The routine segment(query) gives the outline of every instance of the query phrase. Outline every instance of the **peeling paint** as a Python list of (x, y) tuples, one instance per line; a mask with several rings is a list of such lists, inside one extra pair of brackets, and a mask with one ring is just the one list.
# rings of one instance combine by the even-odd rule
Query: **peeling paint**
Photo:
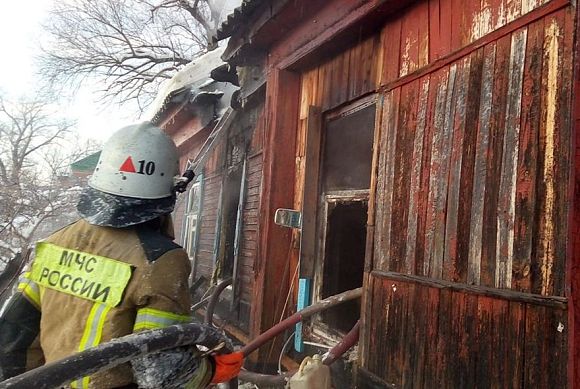
[(521, 4), (522, 0), (507, 0), (507, 23), (511, 22), (515, 20), (521, 16), (521, 9), (522, 11)]
[(474, 41), (488, 34), (492, 29), (492, 9), (487, 2), (488, 1), (483, 1), (482, 6), (482, 10), (478, 13), (477, 13), (473, 19), (471, 30), (471, 41)]
[(410, 37), (406, 37), (404, 46), (403, 51), (401, 57), (401, 61), (400, 76), (402, 77), (406, 75), (416, 68), (416, 64), (413, 64), (411, 58), (410, 53), (411, 49), (416, 46), (416, 42)]
[(535, 9), (540, 4), (540, 0), (522, 0), (522, 7), (521, 11), (522, 15), (524, 15)]
[(543, 213), (543, 220), (544, 232), (542, 245), (545, 256), (542, 263), (542, 295), (548, 295), (551, 291), (550, 287), (553, 283), (552, 276), (555, 252), (554, 241), (554, 220), (553, 215), (555, 207), (555, 180), (554, 176), (555, 158), (554, 154), (555, 150), (554, 139), (556, 127), (557, 89), (558, 85), (559, 47), (559, 40), (561, 33), (556, 21), (552, 21), (549, 27), (547, 28), (545, 37), (547, 57), (547, 73), (546, 120), (545, 158), (544, 162), (543, 177), (546, 190), (545, 199), (545, 209)]

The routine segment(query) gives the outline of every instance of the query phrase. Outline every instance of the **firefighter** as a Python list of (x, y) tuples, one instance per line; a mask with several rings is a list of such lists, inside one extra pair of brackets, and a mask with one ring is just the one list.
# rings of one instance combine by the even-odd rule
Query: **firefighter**
[[(105, 144), (94, 172), (82, 193), (77, 208), (82, 219), (58, 231), (36, 245), (32, 266), (21, 278), (17, 292), (9, 301), (0, 316), (0, 381), (19, 374), (30, 368), (30, 345), (38, 341), (46, 363), (53, 362), (80, 351), (137, 331), (160, 328), (191, 320), (188, 280), (190, 265), (186, 252), (173, 241), (170, 216), (176, 200), (174, 186), (178, 173), (178, 155), (175, 143), (157, 127), (146, 122), (120, 129)], [(219, 356), (200, 357), (195, 347), (186, 347), (143, 357), (126, 364), (79, 379), (70, 385), (74, 388), (129, 388), (138, 386), (151, 388), (182, 387), (204, 387), (211, 382), (225, 382), (237, 375), (243, 363), (242, 353)]]

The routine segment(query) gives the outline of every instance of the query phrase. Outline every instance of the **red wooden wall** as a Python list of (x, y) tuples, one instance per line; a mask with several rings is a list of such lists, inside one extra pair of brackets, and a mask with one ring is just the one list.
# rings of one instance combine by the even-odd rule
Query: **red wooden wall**
[(565, 2), (510, 2), (485, 2), (440, 0), (419, 3), (385, 25), (383, 32), (384, 55), (399, 52), (399, 61), (383, 61), (382, 75), (383, 107), (377, 182), (374, 249), (370, 275), (367, 280), (366, 310), (362, 366), (372, 375), (398, 387), (429, 387), (435, 383), (447, 387), (565, 387), (568, 383), (568, 307), (566, 281), (570, 165), (572, 74), (575, 10)]
[[(368, 255), (360, 365), (363, 376), (401, 387), (565, 387), (571, 383), (572, 369), (568, 369), (569, 311), (570, 287), (565, 273), (570, 263), (569, 227), (572, 166), (572, 91), (576, 7), (566, 0), (423, 0), (386, 19), (379, 35), (371, 36), (310, 68), (302, 70), (296, 153), (295, 207), (301, 207), (304, 167), (301, 160), (306, 128), (304, 121), (310, 104), (327, 112), (366, 93), (378, 93), (376, 186), (368, 226), (372, 252)], [(284, 65), (296, 54), (282, 54), (289, 45), (281, 44), (273, 50), (275, 62)], [(331, 5), (320, 11), (327, 18)]]

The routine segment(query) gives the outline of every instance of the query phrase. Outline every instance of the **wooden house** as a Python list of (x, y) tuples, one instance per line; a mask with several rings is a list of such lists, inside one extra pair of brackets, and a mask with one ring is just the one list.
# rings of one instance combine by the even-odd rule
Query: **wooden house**
[(226, 328), (243, 342), (248, 342), (252, 285), (251, 280), (257, 244), (257, 212), (261, 180), (261, 142), (260, 129), (256, 130), (256, 113), (260, 108), (246, 105), (244, 112), (235, 113), (227, 119), (231, 102), (236, 102), (237, 76), (220, 58), (225, 48), (220, 46), (188, 65), (174, 76), (159, 93), (148, 115), (151, 121), (160, 126), (176, 143), (180, 156), (181, 171), (199, 163), (202, 168), (187, 192), (179, 196), (174, 214), (175, 238), (188, 253), (192, 264), (192, 291), (195, 302), (203, 301), (220, 281), (232, 278), (232, 285), (223, 294), (223, 300), (217, 310), (224, 324), (236, 323)]
[[(231, 268), (241, 287), (238, 301), (244, 302), (243, 332), (251, 339), (294, 311), (297, 278), (311, 279), (313, 301), (363, 285), (362, 302), (324, 313), (307, 326), (305, 338), (332, 343), (361, 317), (362, 325), (355, 365), (357, 387), (534, 388), (580, 388), (580, 199), (580, 139), (576, 131), (579, 119), (578, 5), (571, 0), (245, 0), (218, 30), (216, 39), (230, 38), (222, 58), (237, 71), (241, 85), (236, 108), (245, 119), (243, 156), (206, 173), (198, 251), (200, 271), (209, 273), (216, 251), (216, 234), (226, 246), (233, 233), (217, 221), (234, 208), (240, 213), (238, 256)], [(302, 211), (302, 230), (293, 230), (274, 224), (274, 211), (280, 207)], [(280, 349), (280, 341), (257, 354), (259, 362), (274, 362)], [(229, 203), (217, 194), (241, 182), (241, 195)], [(241, 179), (231, 176), (239, 164), (243, 165)]]

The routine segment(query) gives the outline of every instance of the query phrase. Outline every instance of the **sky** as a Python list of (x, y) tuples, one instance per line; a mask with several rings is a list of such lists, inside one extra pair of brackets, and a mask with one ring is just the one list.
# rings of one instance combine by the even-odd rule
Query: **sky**
[[(0, 1), (0, 92), (9, 99), (13, 99), (34, 93), (36, 83), (35, 78), (34, 55), (37, 50), (38, 37), (42, 36), (41, 22), (46, 18), (53, 0), (28, 0), (26, 1)], [(135, 121), (133, 115), (115, 105), (104, 106), (95, 101), (95, 91), (88, 86), (76, 93), (74, 103), (61, 108), (68, 118), (77, 120), (77, 129), (83, 138), (104, 141), (117, 129)]]

